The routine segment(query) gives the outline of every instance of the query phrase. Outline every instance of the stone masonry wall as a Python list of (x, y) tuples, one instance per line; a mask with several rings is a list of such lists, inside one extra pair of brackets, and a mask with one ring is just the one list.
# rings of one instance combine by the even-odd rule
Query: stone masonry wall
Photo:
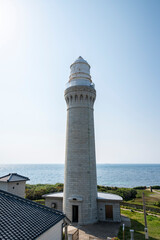
[(0, 182), (0, 189), (6, 191), (8, 191), (8, 183), (6, 182)]
[[(84, 86), (75, 86), (68, 88), (65, 92), (65, 98), (67, 105), (67, 122), (66, 145), (65, 174), (64, 195), (64, 211), (69, 219), (72, 220), (72, 205), (79, 205), (79, 224), (85, 224), (95, 222), (97, 221), (97, 182), (96, 171), (95, 148), (94, 127), (93, 106), (96, 96), (96, 91), (92, 87)], [(83, 200), (79, 201), (68, 199), (77, 196)]]
[(45, 202), (45, 204), (46, 206), (51, 208), (52, 207), (52, 203), (56, 203), (56, 209), (60, 211), (63, 211), (63, 198), (60, 199), (56, 198), (46, 197)]
[(7, 191), (11, 193), (19, 196), (24, 198), (25, 196), (25, 187), (26, 181), (21, 181), (17, 182), (10, 182), (6, 183), (8, 184), (8, 189)]

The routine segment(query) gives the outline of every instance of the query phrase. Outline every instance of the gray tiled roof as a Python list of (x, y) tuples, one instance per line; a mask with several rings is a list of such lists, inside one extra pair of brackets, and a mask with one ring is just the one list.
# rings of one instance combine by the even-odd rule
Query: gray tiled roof
[(9, 182), (22, 181), (26, 181), (31, 180), (27, 177), (23, 176), (16, 173), (8, 173), (10, 174), (0, 177), (0, 181), (5, 182)]
[(4, 191), (0, 190), (0, 240), (31, 240), (35, 239), (43, 233), (49, 229), (65, 217), (65, 215), (61, 212), (47, 207), (29, 200), (20, 197)]

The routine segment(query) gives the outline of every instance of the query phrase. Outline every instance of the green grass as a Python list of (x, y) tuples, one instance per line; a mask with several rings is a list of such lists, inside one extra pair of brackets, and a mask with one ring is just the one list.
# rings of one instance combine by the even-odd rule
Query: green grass
[[(121, 206), (122, 209), (135, 210), (133, 211), (142, 212), (143, 214), (143, 209), (139, 209), (137, 208), (135, 209), (134, 207), (126, 206)], [(152, 211), (146, 211), (147, 213), (158, 216), (160, 217), (160, 213), (158, 212), (153, 211), (155, 212)]]
[(155, 192), (151, 192), (148, 190), (136, 190), (137, 192), (136, 198), (129, 201), (127, 201), (127, 203), (136, 204), (143, 205), (142, 194), (144, 191), (146, 205), (149, 206), (155, 207), (155, 203), (159, 201), (160, 201), (160, 194)]
[[(122, 210), (121, 208), (121, 214), (122, 214), (130, 218), (131, 220), (131, 229), (134, 229), (134, 239), (137, 240), (141, 240), (145, 239), (144, 230), (144, 217), (143, 213), (133, 212), (132, 212), (128, 210)], [(160, 240), (160, 218), (153, 216), (148, 215), (147, 218), (148, 229), (149, 235), (149, 239), (152, 240)], [(126, 228), (125, 235), (125, 240), (130, 240), (130, 228)], [(121, 228), (118, 235), (118, 236), (121, 240), (123, 239), (122, 230), (122, 226)]]

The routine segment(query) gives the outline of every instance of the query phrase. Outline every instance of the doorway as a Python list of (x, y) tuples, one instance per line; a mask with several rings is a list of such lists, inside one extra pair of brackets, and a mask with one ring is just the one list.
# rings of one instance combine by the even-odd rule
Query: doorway
[(72, 205), (72, 222), (78, 222), (78, 206), (76, 205)]
[(111, 205), (105, 205), (105, 209), (106, 219), (113, 220), (113, 206)]

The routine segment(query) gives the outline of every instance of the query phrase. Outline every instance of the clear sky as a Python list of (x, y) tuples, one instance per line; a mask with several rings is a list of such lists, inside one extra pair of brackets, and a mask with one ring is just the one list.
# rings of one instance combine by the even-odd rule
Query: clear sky
[(97, 163), (160, 163), (160, 13), (160, 0), (154, 0), (83, 0), (79, 1), (71, 0), (0, 0), (0, 163), (64, 163), (65, 150), (66, 106), (64, 98), (64, 89), (69, 76), (71, 63), (81, 55), (91, 66), (91, 75), (97, 91), (97, 98), (95, 104), (95, 126)]

